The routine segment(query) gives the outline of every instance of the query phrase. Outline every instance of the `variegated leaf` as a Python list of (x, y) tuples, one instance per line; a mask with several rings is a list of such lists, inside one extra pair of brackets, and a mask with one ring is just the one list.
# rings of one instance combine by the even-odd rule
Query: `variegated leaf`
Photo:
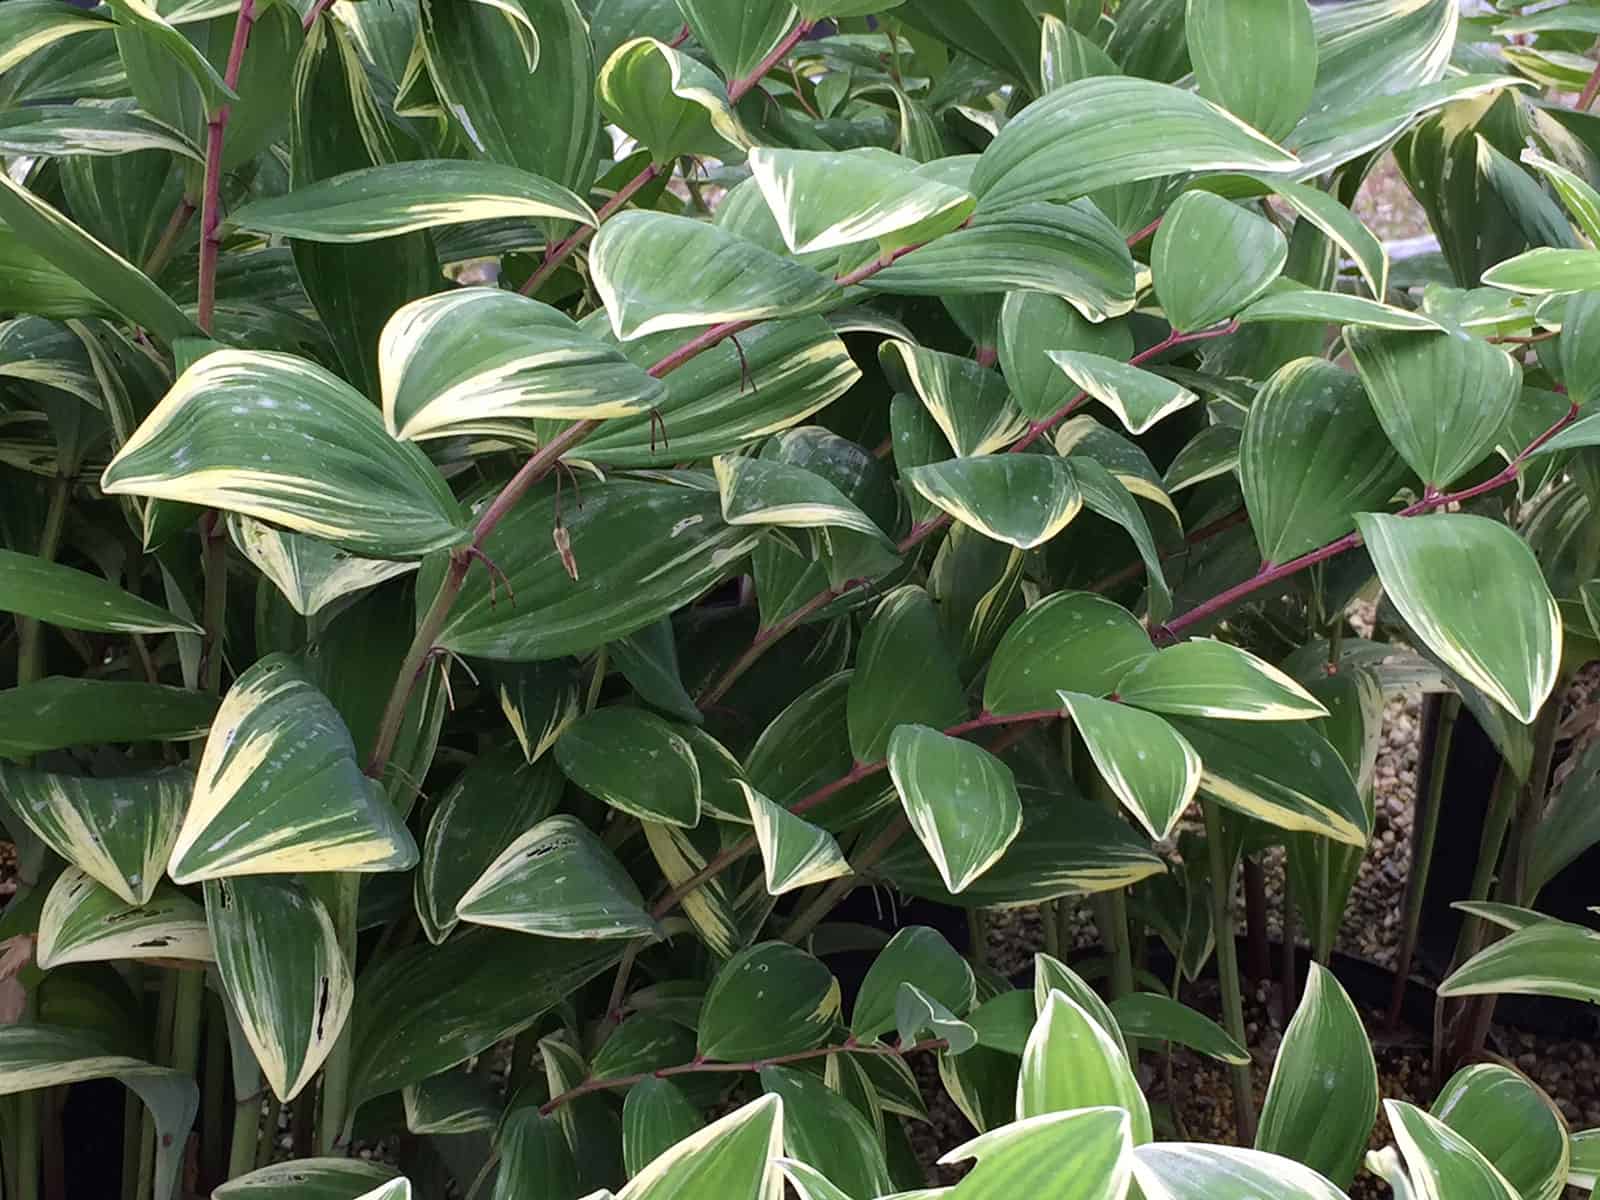
[(763, 860), (767, 892), (773, 896), (848, 874), (851, 869), (834, 837), (826, 831), (791, 813), (742, 781), (737, 781), (748, 802), (749, 815)]
[(410, 1183), (385, 1165), (359, 1159), (330, 1158), (305, 1158), (273, 1163), (224, 1182), (213, 1191), (214, 1200), (374, 1200), (411, 1200)]
[(1241, 206), (1209, 192), (1194, 190), (1184, 193), (1168, 210), (1155, 236), (1150, 257), (1157, 297), (1174, 331), (1191, 332), (1231, 318), (1272, 283), (1284, 269), (1288, 254), (1287, 240), (1275, 224)]
[(1058, 350), (1047, 355), (1079, 388), (1111, 409), (1131, 435), (1143, 434), (1162, 419), (1198, 401), (1195, 393), (1175, 382), (1123, 362), (1086, 352)]
[(1326, 717), (1328, 711), (1297, 682), (1246, 650), (1214, 639), (1197, 639), (1175, 645), (1139, 661), (1119, 681), (1114, 691), (1123, 702), (1156, 712), (1251, 721), (1283, 721)]
[(413, 1134), (461, 1134), (493, 1130), (501, 1117), (500, 1099), (489, 1082), (468, 1071), (453, 1069), (401, 1089), (407, 1128)]
[(213, 955), (204, 909), (178, 889), (163, 883), (143, 905), (131, 905), (78, 868), (70, 866), (59, 875), (46, 898), (39, 920), (38, 963), (44, 971), (73, 963), (149, 959), (211, 960)]
[(205, 907), (222, 984), (267, 1081), (281, 1101), (291, 1100), (310, 1082), (336, 1043), (350, 1013), (354, 997), (354, 979), (326, 907), (301, 884), (286, 878), (208, 879), (205, 885)]
[(1135, 1148), (1132, 1156), (1134, 1176), (1145, 1200), (1218, 1200), (1255, 1195), (1269, 1196), (1276, 1200), (1347, 1200), (1345, 1193), (1312, 1170), (1291, 1159), (1251, 1149), (1203, 1143), (1161, 1142)]
[(486, 682), (497, 694), (500, 706), (527, 762), (536, 762), (552, 747), (564, 731), (581, 713), (578, 678), (570, 661), (547, 660), (530, 662), (494, 663), (488, 665)]
[(889, 771), (909, 822), (951, 893), (959, 893), (997, 862), (1022, 829), (1023, 813), (1011, 769), (980, 747), (919, 725), (900, 725), (890, 738), (888, 754)]
[(49, 1088), (106, 1077), (116, 1078), (139, 1096), (149, 1110), (157, 1133), (152, 1196), (175, 1196), (185, 1146), (198, 1109), (199, 1093), (193, 1077), (109, 1050), (101, 1040), (88, 1030), (39, 1024), (10, 1024), (0, 1026), (0, 1096)]
[(417, 847), (385, 795), (382, 784), (361, 774), (351, 736), (335, 708), (294, 661), (284, 655), (268, 655), (239, 677), (224, 699), (200, 760), (193, 798), (171, 854), (170, 873), (179, 884), (232, 876), (307, 871), (386, 871), (407, 869), (417, 862)]
[(967, 457), (985, 454), (1001, 449), (1026, 431), (1028, 423), (1011, 399), (1002, 376), (967, 358), (926, 349), (908, 341), (888, 339), (880, 347), (878, 359), (898, 389), (916, 393), (958, 456)]
[(604, 116), (648, 149), (656, 165), (664, 165), (686, 154), (704, 154), (719, 158), (730, 156), (730, 147), (748, 147), (749, 135), (740, 124), (721, 81), (698, 60), (652, 37), (636, 37), (616, 47), (601, 69), (596, 85), (600, 106)]
[(561, 769), (573, 783), (591, 795), (639, 819), (692, 827), (700, 822), (702, 784), (696, 757), (687, 742), (666, 721), (641, 708), (607, 706), (590, 712), (569, 726), (555, 745), (554, 756)]
[(386, 164), (358, 169), (249, 203), (229, 215), (229, 222), (240, 229), (316, 242), (348, 243), (370, 241), (439, 226), (506, 218), (553, 218), (593, 226), (598, 220), (587, 204), (568, 189), (530, 172), (484, 160), (436, 159)]
[(771, 525), (800, 528), (835, 527), (857, 531), (879, 541), (888, 541), (879, 526), (837, 487), (822, 476), (803, 467), (766, 457), (719, 455), (713, 464), (721, 498), (723, 517), (729, 525)]
[(955, 519), (993, 539), (1027, 551), (1042, 545), (1066, 528), (1082, 508), (1083, 500), (1073, 469), (1066, 460), (1051, 454), (999, 454), (949, 460), (904, 470), (904, 476), (925, 499)]
[(127, 633), (201, 632), (200, 627), (128, 592), (97, 576), (31, 555), (0, 549), (0, 610), (15, 613), (64, 628)]
[(56, 852), (131, 905), (145, 904), (154, 894), (176, 840), (194, 778), (184, 769), (168, 769), (144, 775), (100, 778), (49, 773), (0, 762), (0, 792), (14, 813)]
[(110, 12), (81, 10), (56, 0), (12, 0), (8, 7), (0, 10), (0, 72), (9, 71), (54, 43), (77, 34), (104, 32), (113, 26)]
[(647, 412), (665, 397), (665, 386), (629, 361), (614, 345), (590, 336), (562, 312), (536, 301), (497, 288), (473, 287), (416, 300), (397, 311), (386, 324), (378, 347), (385, 422), (394, 437), (411, 441), (470, 434), (536, 441), (531, 419), (580, 420), (619, 418)]
[(1515, 1069), (1496, 1063), (1475, 1063), (1462, 1068), (1445, 1083), (1429, 1112), (1463, 1136), (1496, 1167), (1524, 1200), (1558, 1200), (1566, 1194), (1573, 1158), (1573, 1138), (1569, 1137), (1566, 1120), (1555, 1101), (1541, 1088)]
[(1149, 1109), (1122, 1044), (1084, 1008), (1059, 990), (1050, 992), (1024, 1048), (1016, 1095), (1016, 1114), (1019, 1121), (1049, 1113), (1085, 1109), (1105, 1105), (1120, 1107), (1130, 1115), (1132, 1140), (1139, 1145), (1153, 1140)]
[(1109, 694), (1131, 666), (1153, 653), (1148, 634), (1130, 612), (1109, 600), (1087, 592), (1058, 592), (1033, 606), (1013, 623), (993, 653), (985, 682), (984, 705), (987, 711), (1005, 716), (1050, 708), (1058, 705), (1060, 690), (1099, 696)]
[(706, 992), (698, 1023), (698, 1051), (705, 1058), (724, 1061), (765, 1058), (812, 1048), (825, 1042), (840, 1017), (841, 986), (823, 962), (795, 946), (779, 941), (768, 941), (740, 950), (719, 967)]
[(782, 1200), (783, 1176), (774, 1164), (783, 1147), (783, 1102), (777, 1095), (768, 1093), (681, 1140), (641, 1169), (617, 1195), (615, 1200), (663, 1200), (707, 1196), (724, 1196), (752, 1200)]
[(287, 354), (224, 350), (203, 357), (180, 376), (167, 395), (124, 444), (101, 477), (102, 490), (111, 495), (138, 495), (218, 507), (310, 534), (370, 557), (409, 558), (468, 540), (456, 503), (444, 478), (415, 446), (391, 439), (371, 402), (321, 367)]
[(338, 599), (417, 569), (416, 562), (361, 558), (316, 538), (279, 529), (252, 518), (230, 513), (226, 523), (233, 544), (274, 584), (297, 613), (310, 617)]
[(1197, 790), (1203, 773), (1200, 756), (1188, 742), (1160, 717), (1133, 707), (1062, 690), (1060, 700), (1079, 731), (1100, 774), (1115, 795), (1154, 840), (1169, 837)]
[(959, 1187), (960, 1199), (995, 1196), (1048, 1196), (1058, 1200), (1119, 1200), (1127, 1194), (1134, 1159), (1129, 1111), (1119, 1107), (1094, 1107), (1031, 1117), (994, 1128), (946, 1153), (938, 1162), (949, 1165), (974, 1157), (977, 1161)]
[[(745, 939), (735, 909), (735, 902), (724, 879), (713, 876), (687, 892), (681, 902), (682, 910), (710, 951), (721, 959), (732, 955)], [(709, 860), (682, 827), (654, 821), (643, 821), (642, 827), (653, 858), (668, 884), (677, 889), (707, 867)]]
[(456, 904), (456, 916), (466, 922), (556, 938), (630, 938), (655, 933), (656, 925), (647, 912), (636, 885), (603, 842), (577, 819), (563, 814), (547, 818), (512, 842), (487, 868)]
[(590, 260), (593, 282), (604, 303), (617, 339), (627, 341), (655, 332), (723, 322), (797, 316), (827, 308), (837, 301), (839, 290), (832, 280), (711, 224), (690, 218), (636, 210), (619, 214), (607, 222), (594, 239)]
[(977, 203), (971, 193), (940, 178), (942, 163), (927, 170), (896, 154), (873, 147), (833, 152), (759, 147), (749, 153), (750, 168), (791, 252), (800, 253), (839, 248), (871, 240), (887, 251), (959, 226)]
[[(1397, 1100), (1384, 1100), (1383, 1107), (1390, 1129), (1404, 1161), (1415, 1200), (1519, 1200), (1519, 1195), (1501, 1173), (1462, 1135), (1416, 1106)], [(1374, 1156), (1368, 1154), (1369, 1167)]]
[(1358, 526), (1387, 595), (1428, 649), (1523, 724), (1531, 723), (1554, 687), (1562, 656), (1563, 626), (1542, 570), (1527, 542), (1502, 523), (1469, 514), (1437, 514), (1418, 519), (1366, 513), (1357, 515)]

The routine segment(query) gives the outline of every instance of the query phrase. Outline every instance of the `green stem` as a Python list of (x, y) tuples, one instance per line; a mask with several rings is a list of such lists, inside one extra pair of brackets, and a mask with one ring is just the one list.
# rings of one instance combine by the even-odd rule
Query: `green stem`
[(968, 957), (974, 966), (983, 967), (988, 965), (988, 946), (987, 942), (988, 926), (986, 910), (980, 908), (974, 908), (967, 911), (969, 943), (969, 952)]
[[(52, 563), (58, 555), (70, 497), (71, 480), (58, 474), (52, 481), (47, 510), (36, 551), (37, 557)], [(34, 682), (43, 676), (43, 624), (36, 619), (18, 617), (17, 680), (19, 687)]]
[(1436, 842), (1448, 759), (1461, 706), (1460, 696), (1452, 693), (1431, 697), (1424, 714), (1425, 743), (1421, 757), (1417, 791), (1416, 818), (1410, 867), (1404, 899), (1402, 933), (1388, 1015), (1388, 1025), (1391, 1030), (1398, 1026), (1417, 944), (1423, 904)]
[(172, 256), (183, 232), (196, 211), (196, 206), (189, 197), (185, 196), (174, 211), (159, 241), (152, 251), (142, 268), (143, 273), (153, 279), (157, 278)]
[[(237, 1102), (234, 1109), (227, 1173), (227, 1179), (234, 1179), (255, 1169), (257, 1163), (258, 1137), (261, 1119), (261, 1101), (258, 1094)], [(272, 1132), (270, 1126), (265, 1136), (270, 1139)]]
[(259, 1169), (270, 1164), (277, 1150), (277, 1132), (283, 1110), (283, 1102), (269, 1090), (265, 1098), (266, 1109), (263, 1117), (259, 1098), (239, 1104), (242, 1112), (248, 1103), (252, 1116), (256, 1145), (255, 1167)]
[[(1236, 944), (1233, 911), (1233, 870), (1228, 854), (1222, 811), (1213, 800), (1202, 800), (1213, 897), (1213, 921), (1224, 1027), (1240, 1045), (1246, 1045), (1242, 992)], [(1254, 1144), (1256, 1122), (1250, 1064), (1230, 1067), (1237, 1133), (1241, 1146)]]
[(205, 1074), (202, 1091), (201, 1162), (203, 1180), (219, 1179), (225, 1167), (225, 1125), (227, 1073), (229, 1060), (228, 1031), (221, 998), (215, 992), (206, 992), (206, 1035), (204, 1060)]
[[(201, 689), (212, 695), (220, 694), (224, 658), (227, 594), (227, 563), (228, 541), (224, 520), (220, 512), (213, 510), (205, 514), (199, 522), (203, 549), (204, 587), (202, 622), (205, 630), (201, 667)], [(196, 754), (203, 748), (203, 743), (196, 742)]]
[(136, 1095), (130, 1091), (125, 1091), (124, 1098), (123, 1139), (121, 1174), (122, 1181), (121, 1200), (142, 1200), (137, 1193), (143, 1114), (143, 1107)]
[(1059, 959), (1061, 950), (1060, 933), (1060, 924), (1061, 918), (1058, 911), (1061, 900), (1049, 900), (1040, 905), (1044, 952)]
[[(1102, 939), (1110, 955), (1110, 982), (1112, 999), (1119, 999), (1134, 992), (1133, 957), (1129, 935), (1126, 893), (1118, 888), (1094, 894), (1093, 901)], [(1096, 796), (1115, 821), (1120, 819), (1120, 806), (1116, 796), (1106, 784), (1087, 754), (1074, 757), (1081, 765), (1080, 772), (1089, 778), (1080, 779), (1080, 785)]]

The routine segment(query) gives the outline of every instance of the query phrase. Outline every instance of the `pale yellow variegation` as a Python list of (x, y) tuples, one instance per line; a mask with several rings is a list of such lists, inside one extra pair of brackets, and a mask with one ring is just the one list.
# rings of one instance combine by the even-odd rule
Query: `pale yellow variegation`
[(37, 955), (40, 968), (48, 970), (73, 963), (112, 962), (128, 959), (183, 959), (207, 961), (214, 958), (203, 907), (170, 885), (163, 885), (143, 906), (132, 906), (78, 868), (69, 865), (52, 884), (39, 918)]
[(852, 873), (850, 866), (834, 837), (826, 831), (789, 812), (741, 780), (735, 780), (747, 801), (750, 818), (763, 861), (767, 892), (773, 896)]
[(1076, 351), (1050, 351), (1048, 357), (1082, 390), (1111, 409), (1132, 435), (1143, 434), (1164, 418), (1198, 401), (1198, 395), (1187, 388), (1147, 371), (1101, 355)]
[[(618, 1194), (615, 1200), (653, 1200), (657, 1197), (681, 1197), (722, 1195), (740, 1200), (783, 1200), (784, 1178), (775, 1161), (783, 1152), (783, 1103), (779, 1096), (768, 1093), (681, 1140), (640, 1170)], [(737, 1154), (737, 1162), (724, 1161)]]
[[(696, 931), (714, 953), (725, 959), (737, 949), (742, 939), (733, 901), (721, 879), (714, 876), (684, 895), (680, 906)], [(654, 821), (642, 821), (642, 827), (651, 852), (668, 883), (675, 887), (684, 883), (707, 865), (704, 856), (697, 851), (682, 828)]]
[(310, 617), (340, 598), (416, 570), (417, 562), (361, 558), (310, 536), (288, 532), (249, 517), (229, 513), (227, 524), (232, 543), (274, 584), (298, 614)]

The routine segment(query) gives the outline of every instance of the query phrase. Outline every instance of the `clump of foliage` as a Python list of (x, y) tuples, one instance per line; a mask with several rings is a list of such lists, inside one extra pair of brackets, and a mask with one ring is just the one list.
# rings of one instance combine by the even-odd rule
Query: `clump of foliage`
[[(117, 0), (0, 5), (0, 545), (0, 607), (17, 616), (0, 703), (0, 794), (21, 882), (1, 917), (0, 1131), (7, 1196), (62, 1196), (66, 1088), (108, 1076), (130, 1089), (109, 1195), (680, 1197), (870, 1200), (923, 1186), (906, 1128), (927, 1115), (909, 1060), (925, 1054), (976, 1131), (956, 1198), (1339, 1198), (1364, 1162), (1407, 1198), (1550, 1200), (1593, 1177), (1596, 1149), (1518, 1072), (1474, 1062), (1497, 991), (1600, 999), (1600, 937), (1534, 911), (1540, 887), (1599, 838), (1591, 768), (1548, 794), (1566, 681), (1597, 654), (1600, 331), (1600, 153), (1586, 7), (1459, 18), (1454, 0), (1363, 0), (1315, 11), (1295, 0), (961, 0)], [(1373, 825), (1373, 766), (1385, 694), (1428, 690), (1437, 761), (1465, 705), (1503, 757), (1437, 1051), (1457, 1072), (1431, 1110), (1384, 1101), (1392, 1147), (1366, 1155), (1381, 1096), (1362, 1018), (1325, 965)], [(1238, 871), (1277, 844), (1315, 959), (1256, 1120), (1232, 914)], [(1243, 1149), (1180, 1142), (1139, 1072), (1175, 1042), (1230, 1064)], [(1440, 239), (1437, 256), (1395, 264), (1349, 204), (1390, 149)], [(985, 913), (1042, 905), (1049, 948), (1019, 989), (984, 964)], [(971, 921), (873, 929), (835, 911), (867, 884)], [(1102, 951), (1066, 965), (1070, 909), (1092, 896)], [(1223, 1023), (1180, 1003), (1181, 987), (1215, 969)], [(1407, 910), (1411, 940), (1441, 800), (1432, 794)], [(1345, 620), (1355, 597), (1382, 594), (1375, 638)], [(281, 1106), (291, 1110), (293, 1160), (273, 1163)], [(397, 1148), (399, 1171), (351, 1155), (375, 1140)]]

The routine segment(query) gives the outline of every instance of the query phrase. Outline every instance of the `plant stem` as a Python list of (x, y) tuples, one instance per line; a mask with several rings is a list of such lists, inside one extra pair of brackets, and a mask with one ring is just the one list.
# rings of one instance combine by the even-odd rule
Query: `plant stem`
[[(1170, 640), (1176, 640), (1183, 630), (1208, 619), (1255, 592), (1361, 544), (1360, 532), (1353, 532), (1329, 544), (1282, 564), (1270, 565), (1248, 579), (1214, 596), (1164, 625), (1160, 632)], [(1574, 404), (1565, 415), (1515, 456), (1507, 466), (1488, 480), (1457, 492), (1428, 495), (1395, 515), (1402, 517), (1412, 517), (1495, 490), (1515, 481), (1526, 458), (1577, 418), (1579, 408)]]
[(851, 864), (852, 873), (832, 880), (816, 898), (791, 921), (782, 934), (783, 940), (798, 944), (860, 883), (859, 874), (863, 869), (876, 863), (910, 827), (903, 815), (897, 817), (868, 845), (857, 854)]
[[(533, 296), (567, 258), (597, 232), (597, 226), (584, 225), (550, 248), (538, 268), (532, 273), (519, 290), (523, 296)], [(637, 192), (660, 174), (660, 166), (652, 162), (621, 187), (596, 213), (598, 222), (602, 224), (628, 203)]]
[(1576, 107), (1578, 112), (1585, 112), (1590, 108), (1600, 90), (1600, 63), (1597, 63), (1584, 85), (1578, 98)]
[(1424, 742), (1420, 754), (1420, 767), (1416, 785), (1415, 819), (1411, 859), (1404, 899), (1403, 924), (1387, 1021), (1390, 1030), (1398, 1028), (1419, 933), (1421, 914), (1437, 836), (1448, 759), (1461, 704), (1458, 694), (1430, 696), (1423, 713)]
[[(1213, 917), (1221, 1004), (1225, 1028), (1240, 1046), (1247, 1046), (1233, 912), (1233, 872), (1227, 849), (1222, 811), (1215, 801), (1204, 799), (1201, 803), (1204, 815), (1213, 899)], [(1230, 1068), (1237, 1132), (1241, 1146), (1253, 1146), (1256, 1125), (1251, 1074), (1249, 1063)]]
[[(224, 135), (230, 116), (230, 105), (222, 103), (207, 122), (207, 136), (201, 211), (201, 235), (199, 265), (197, 322), (206, 333), (213, 332), (216, 276), (220, 248), (221, 208), (221, 181)], [(241, 0), (223, 80), (230, 89), (236, 88), (255, 18), (255, 0)]]
[(196, 210), (194, 202), (186, 194), (176, 207), (160, 239), (142, 267), (143, 273), (153, 279), (159, 274), (170, 260), (184, 231)]
[[(228, 538), (221, 513), (211, 509), (200, 518), (199, 526), (203, 549), (204, 589), (202, 623), (205, 630), (201, 672), (201, 688), (212, 695), (220, 694), (224, 654), (223, 649), (226, 619)], [(196, 743), (197, 754), (204, 743)]]
[[(337, 1038), (324, 1065), (317, 1141), (319, 1154), (330, 1155), (342, 1143), (346, 1127), (352, 1117), (350, 1079), (352, 1065), (351, 1030), (348, 1021)], [(347, 872), (330, 876), (321, 891), (332, 893), (328, 907), (339, 942), (339, 952), (344, 955), (353, 976), (356, 968), (356, 930), (361, 878), (359, 874)]]
[(626, 1088), (650, 1078), (666, 1079), (689, 1074), (754, 1072), (765, 1067), (815, 1060), (841, 1054), (863, 1054), (890, 1057), (902, 1057), (914, 1053), (946, 1048), (946, 1039), (928, 1039), (908, 1045), (860, 1044), (852, 1036), (843, 1043), (764, 1059), (735, 1062), (710, 1062), (697, 1059), (688, 1063), (629, 1075), (587, 1080), (557, 1095), (540, 1107), (540, 1114), (546, 1116), (570, 1101), (595, 1092)]
[[(234, 1179), (255, 1169), (256, 1165), (262, 1115), (260, 1095), (254, 1095), (235, 1103), (227, 1171), (227, 1179)], [(270, 1139), (275, 1131), (269, 1127), (266, 1136)]]
[[(36, 551), (38, 558), (52, 563), (58, 555), (71, 491), (71, 480), (58, 474), (52, 481), (48, 504)], [(37, 681), (43, 674), (43, 624), (36, 619), (18, 617), (17, 684), (21, 686)]]

